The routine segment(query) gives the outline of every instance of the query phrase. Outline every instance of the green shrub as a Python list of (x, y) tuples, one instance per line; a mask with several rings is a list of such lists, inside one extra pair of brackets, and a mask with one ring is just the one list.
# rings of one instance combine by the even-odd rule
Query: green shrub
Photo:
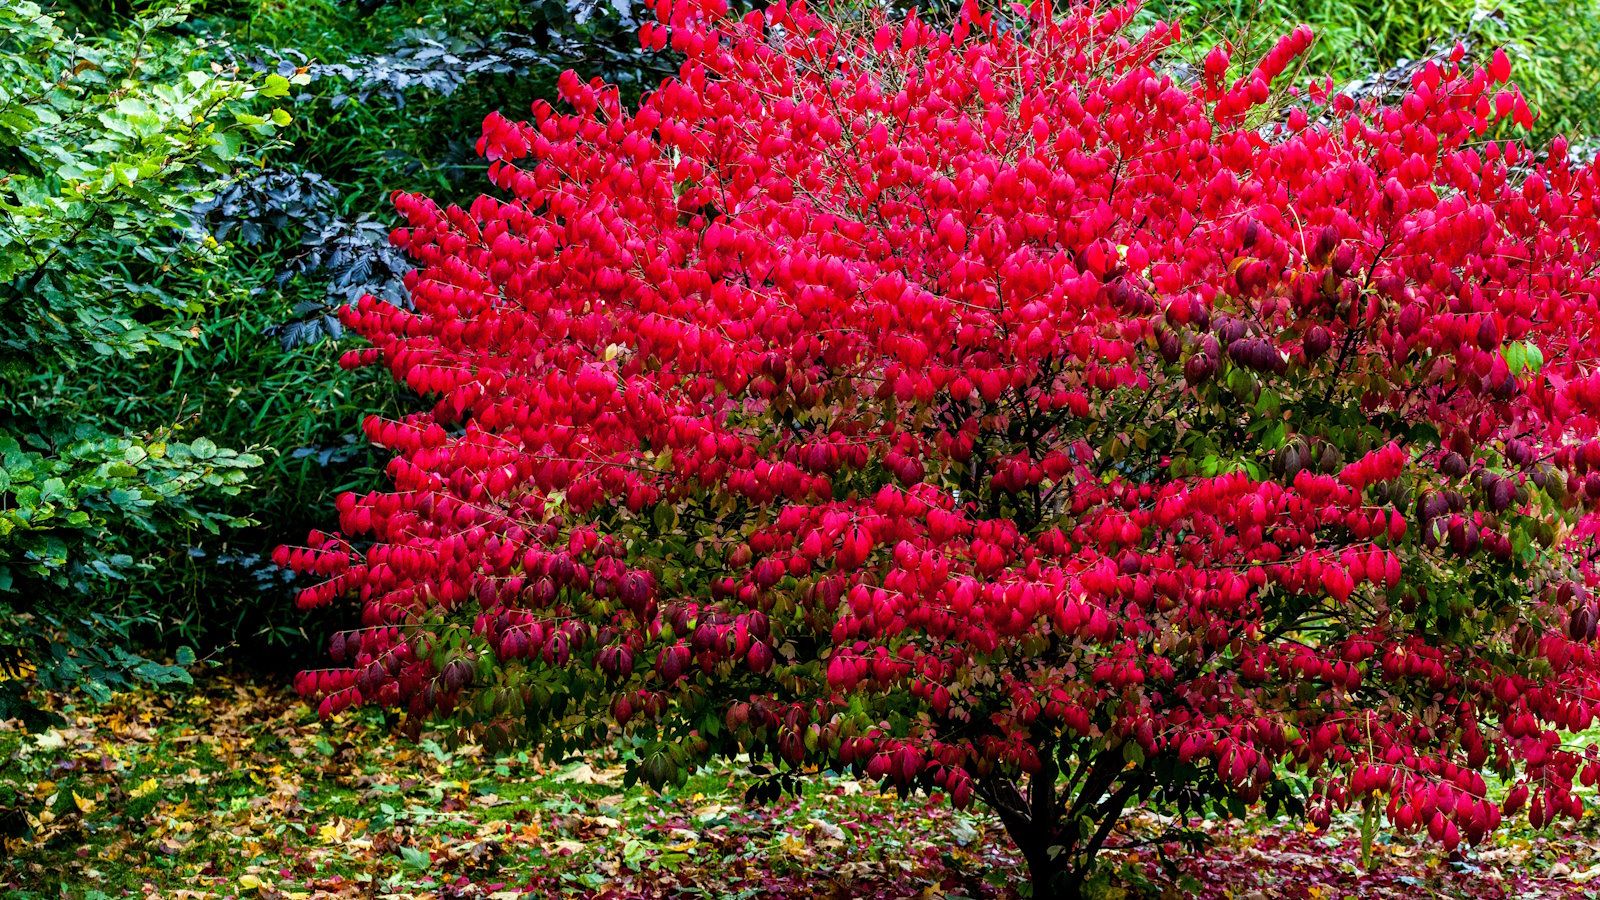
[[(398, 257), (387, 248), (386, 192), (397, 185), (449, 193), (473, 156), (469, 133), (489, 108), (521, 106), (548, 92), (556, 70), (541, 56), (475, 73), (469, 104), (422, 76), (439, 41), (493, 55), (495, 40), (446, 36), (439, 27), (525, 27), (523, 4), (392, 5), (367, 15), (328, 2), (206, 10), (189, 20), (174, 10), (108, 29), (120, 8), (86, 0), (53, 17), (31, 9), (16, 12), (4, 62), (7, 91), (86, 52), (99, 55), (88, 75), (57, 86), (49, 104), (78, 103), (77, 126), (87, 135), (115, 124), (92, 119), (112, 84), (129, 79), (143, 92), (220, 64), (237, 93), (225, 97), (211, 159), (181, 149), (177, 163), (137, 180), (142, 206), (115, 213), (101, 209), (71, 256), (11, 277), (1, 290), (23, 292), (37, 276), (73, 315), (44, 314), (44, 322), (71, 321), (81, 308), (144, 328), (150, 339), (102, 340), (94, 353), (14, 353), (0, 433), (14, 436), (20, 453), (6, 465), (18, 482), (51, 486), (10, 505), (11, 537), (0, 536), (0, 554), (16, 593), (38, 595), (34, 582), (72, 593), (127, 634), (107, 636), (106, 645), (236, 644), (277, 654), (304, 637), (308, 623), (291, 609), (284, 578), (262, 551), (313, 525), (338, 492), (373, 485), (382, 460), (355, 436), (361, 415), (374, 408), (401, 410), (410, 401), (386, 379), (339, 370), (324, 327), (335, 307), (369, 291), (399, 300)], [(253, 125), (271, 126), (293, 168), (270, 171), (240, 152)], [(32, 643), (34, 657), (60, 630), (34, 610), (3, 633), (0, 644)], [(31, 123), (15, 135), (16, 152), (39, 157), (71, 140), (62, 130)], [(225, 483), (189, 484), (184, 445), (202, 435), (210, 446), (243, 448), (245, 455), (216, 450), (202, 475)], [(250, 82), (270, 83), (299, 121), (261, 107)], [(275, 52), (304, 62), (300, 41), (320, 55), (316, 66), (276, 65)], [(95, 165), (121, 164), (129, 151), (121, 145), (96, 151)], [(271, 188), (299, 182), (321, 185), (296, 201)], [(39, 328), (8, 309), (4, 328)], [(173, 452), (157, 462), (142, 455), (163, 445)], [(95, 452), (112, 454), (116, 466), (96, 466)], [(88, 441), (68, 447), (58, 437), (69, 432)], [(93, 37), (67, 38), (73, 27), (99, 32)], [(151, 112), (179, 124), (178, 109)], [(5, 248), (17, 267), (33, 259)]]
[[(161, 587), (151, 576), (171, 549), (198, 533), (215, 533), (245, 520), (218, 502), (241, 491), (248, 471), (263, 462), (250, 448), (227, 449), (172, 407), (126, 408), (126, 377), (146, 379), (194, 342), (211, 299), (225, 292), (226, 250), (189, 230), (188, 210), (290, 118), (281, 110), (261, 110), (258, 95), (287, 95), (288, 81), (273, 76), (261, 87), (216, 63), (216, 47), (171, 33), (183, 10), (161, 7), (100, 38), (76, 37), (31, 1), (0, 7), (0, 199), (0, 646), (34, 661), (40, 682), (51, 688), (70, 680), (112, 686), (129, 674), (151, 680), (180, 676), (124, 651), (120, 639), (134, 616), (123, 607)], [(17, 690), (0, 686), (0, 716), (17, 703)], [(63, 638), (63, 631), (107, 636), (108, 641)]]

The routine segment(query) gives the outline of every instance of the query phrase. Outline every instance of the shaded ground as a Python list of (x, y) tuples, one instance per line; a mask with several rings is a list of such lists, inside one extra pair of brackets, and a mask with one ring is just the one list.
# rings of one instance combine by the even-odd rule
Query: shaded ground
[[(854, 780), (825, 776), (811, 780), (803, 797), (763, 807), (742, 803), (749, 772), (732, 767), (696, 776), (683, 790), (662, 794), (624, 786), (614, 757), (553, 767), (523, 752), (496, 758), (474, 745), (448, 750), (435, 737), (412, 743), (389, 736), (380, 716), (366, 712), (324, 724), (284, 689), (214, 676), (186, 695), (130, 694), (102, 708), (63, 709), (71, 725), (31, 736), (0, 722), (0, 894), (10, 898), (485, 898), (981, 898), (1014, 897), (1022, 879), (1017, 860), (992, 820), (920, 798), (902, 801)], [(1382, 845), (1378, 872), (1363, 873), (1354, 829), (1345, 823), (1319, 835), (1282, 822), (1253, 828), (1226, 822), (1200, 822), (1214, 842), (1203, 858), (1151, 847), (1108, 854), (1105, 896), (1284, 898), (1385, 897), (1591, 897), (1600, 893), (1600, 843), (1592, 815), (1576, 829), (1550, 835), (1513, 830), (1455, 863), (1408, 842)], [(1131, 840), (1161, 827), (1152, 816), (1129, 821)]]

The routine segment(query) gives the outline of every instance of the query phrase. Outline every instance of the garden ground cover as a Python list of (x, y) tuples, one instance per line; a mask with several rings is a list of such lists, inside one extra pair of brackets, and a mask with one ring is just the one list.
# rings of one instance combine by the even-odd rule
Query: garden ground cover
[[(625, 785), (618, 751), (555, 764), (523, 751), (499, 755), (428, 732), (416, 742), (392, 735), (381, 714), (366, 712), (323, 722), (282, 685), (212, 674), (189, 693), (134, 692), (101, 706), (58, 706), (67, 725), (31, 735), (0, 723), (0, 894), (13, 898), (440, 898), (995, 898), (1016, 896), (1023, 872), (997, 823), (980, 812), (958, 812), (934, 798), (881, 795), (873, 785), (831, 774), (807, 780), (803, 795), (757, 806), (744, 802), (752, 767), (730, 765), (694, 776), (683, 788), (662, 793)], [(1406, 839), (1379, 844), (1377, 872), (1363, 872), (1355, 824), (1346, 820), (1319, 834), (1285, 821), (1251, 826), (1217, 820), (1188, 823), (1211, 846), (1202, 858), (1172, 846), (1143, 845), (1107, 854), (1100, 891), (1106, 897), (1587, 897), (1600, 887), (1600, 834), (1592, 813), (1577, 828), (1545, 834), (1514, 827), (1454, 861)], [(1175, 825), (1148, 813), (1127, 818), (1123, 844), (1148, 840)]]

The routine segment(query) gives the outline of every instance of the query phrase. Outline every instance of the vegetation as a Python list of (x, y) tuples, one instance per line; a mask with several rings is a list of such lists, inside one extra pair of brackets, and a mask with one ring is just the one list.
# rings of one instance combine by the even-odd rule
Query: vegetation
[[(614, 85), (619, 109), (632, 109), (694, 49), (638, 37), (653, 12), (630, 0), (58, 0), (8, 3), (0, 11), (0, 717), (46, 729), (68, 698), (99, 703), (141, 681), (177, 691), (197, 665), (226, 660), (273, 673), (319, 657), (324, 635), (359, 625), (345, 603), (297, 614), (291, 598), (305, 584), (271, 559), (271, 548), (333, 522), (339, 494), (345, 519), (388, 487), (395, 447), (369, 443), (362, 420), (404, 421), (456, 388), (406, 372), (337, 364), (342, 354), (366, 346), (339, 318), (363, 295), (412, 311), (404, 273), (413, 262), (389, 241), (392, 191), (474, 209), (486, 164), (475, 145), (491, 112), (490, 146), (540, 103), (591, 97), (564, 69)], [(1261, 59), (1302, 21), (1316, 32), (1274, 87), (1325, 75), (1356, 97), (1398, 105), (1429, 57), (1447, 65), (1457, 39), (1473, 64), (1502, 46), (1534, 121), (1513, 104), (1491, 133), (1542, 151), (1551, 135), (1567, 134), (1574, 159), (1587, 158), (1600, 131), (1600, 11), (1593, 0), (1369, 3), (1362, 0), (1147, 0), (1127, 28), (1136, 35), (1162, 19), (1182, 19), (1186, 40), (1161, 55), (1160, 72), (1182, 79), (1203, 76), (1212, 44), (1230, 40), (1233, 61)], [(450, 653), (476, 646), (484, 668), (467, 674), (468, 696), (501, 679), (533, 690), (506, 703), (545, 710), (486, 740), (544, 741), (553, 753), (611, 744), (606, 727), (571, 733), (569, 712), (627, 695), (623, 718), (635, 717), (620, 760), (652, 778), (691, 779), (700, 760), (740, 746), (844, 765), (800, 730), (798, 752), (759, 722), (731, 729), (716, 696), (702, 699), (724, 733), (707, 737), (700, 713), (680, 720), (693, 738), (645, 737), (657, 688), (641, 681), (670, 639), (651, 636), (633, 660), (633, 682), (517, 659), (513, 677), (491, 662), (505, 625), (491, 621), (486, 632), (429, 646), (439, 678)], [(714, 515), (708, 538), (687, 506), (646, 503), (628, 566), (681, 539), (752, 544), (753, 563), (778, 552)], [(1286, 763), (1258, 782), (1263, 796), (1316, 817), (1396, 820), (1403, 803), (1378, 810), (1303, 779)], [(37, 814), (44, 798), (16, 792), (28, 764), (0, 740), (0, 820), (21, 822), (18, 849), (68, 848), (74, 838), (7, 815)], [(820, 653), (834, 638), (822, 621), (803, 625), (820, 636), (809, 670), (779, 650), (774, 671), (806, 676), (801, 693), (829, 682), (858, 704), (879, 693)], [(836, 3), (828, 15), (853, 27), (913, 8), (935, 30), (954, 23), (961, 3)], [(1259, 378), (1295, 416), (1282, 439), (1323, 437), (1352, 457), (1366, 444), (1329, 433), (1273, 372)], [(1201, 806), (1228, 814), (1235, 790), (1210, 785), (1151, 797), (1163, 813)], [(847, 460), (835, 474), (841, 493), (896, 474), (875, 457), (864, 469)], [(1522, 374), (1565, 361), (1552, 344), (1501, 353)], [(1476, 483), (1436, 485), (1452, 517), (1489, 495)], [(961, 477), (915, 446), (903, 452), (935, 487)], [(1218, 347), (1217, 408), (1231, 410), (1233, 361)], [(1451, 642), (1494, 630), (1471, 615), (1445, 629)], [(1216, 450), (1221, 463), (1278, 461), (1263, 437), (1254, 457)], [(1432, 456), (1409, 462), (1399, 491), (1415, 488)], [(572, 633), (564, 651), (582, 662), (599, 646)], [(313, 568), (346, 543), (331, 541), (296, 560)], [(890, 545), (873, 550), (865, 569), (900, 565)], [(964, 870), (954, 877), (977, 893), (1000, 882)], [(350, 321), (370, 336), (383, 315), (372, 306)], [(1406, 611), (1417, 622), (1454, 622), (1454, 611)], [(361, 638), (338, 638), (349, 661), (370, 650)], [(1278, 120), (1283, 93), (1246, 124)], [(1426, 583), (1398, 547), (1407, 586)], [(1516, 481), (1515, 467), (1462, 455)], [(1470, 820), (1444, 815), (1445, 824), (1470, 837)], [(936, 702), (913, 691), (901, 712)], [(919, 775), (903, 783), (956, 793)], [(993, 832), (999, 820), (957, 816)], [(1528, 158), (1519, 156), (1509, 175), (1525, 178)], [(461, 717), (495, 721), (499, 707)], [(83, 705), (70, 715), (113, 715)], [(1518, 643), (1505, 665), (1529, 654)], [(798, 783), (775, 775), (763, 787)], [(1005, 849), (983, 857), (1004, 866)]]
[(1272, 40), (1298, 22), (1312, 25), (1318, 38), (1304, 60), (1307, 71), (1330, 74), (1341, 83), (1361, 81), (1404, 61), (1425, 58), (1461, 39), (1476, 47), (1505, 47), (1514, 62), (1518, 83), (1541, 116), (1533, 135), (1541, 141), (1559, 133), (1574, 138), (1600, 134), (1600, 6), (1593, 0), (1556, 0), (1552, 2), (1453, 0), (1273, 0), (1246, 3), (1236, 0), (1152, 0), (1145, 8), (1152, 18), (1182, 18), (1200, 48), (1226, 38), (1248, 45)]
[[(144, 408), (130, 376), (147, 367), (170, 367), (193, 340), (217, 293), (228, 291), (222, 248), (184, 233), (191, 198), (214, 188), (247, 148), (289, 121), (284, 110), (250, 111), (258, 94), (287, 95), (282, 78), (258, 87), (226, 69), (214, 70), (203, 42), (152, 40), (177, 20), (169, 11), (139, 19), (120, 32), (94, 39), (74, 39), (36, 5), (23, 1), (0, 10), (0, 31), (8, 48), (0, 74), (0, 159), (4, 160), (0, 254), (0, 495), (0, 645), (12, 663), (27, 659), (44, 687), (116, 685), (130, 673), (164, 681), (184, 674), (128, 653), (127, 625), (143, 613), (193, 532), (214, 532), (242, 521), (217, 502), (240, 491), (247, 470), (262, 462), (250, 449), (225, 448), (165, 410)], [(20, 713), (19, 694), (0, 688), (0, 717)], [(87, 636), (62, 644), (53, 632), (86, 630)]]
[[(433, 406), (398, 420), (368, 419), (368, 438), (394, 452), (393, 491), (340, 497), (340, 532), (280, 551), (279, 562), (325, 579), (300, 593), (307, 608), (356, 599), (363, 627), (333, 636), (333, 667), (299, 677), (327, 715), (365, 703), (468, 722), (486, 742), (576, 748), (619, 729), (639, 746), (635, 774), (653, 786), (678, 783), (707, 761), (746, 754), (798, 773), (832, 769), (992, 808), (1028, 862), (1034, 896), (1080, 896), (1126, 807), (1290, 810), (1320, 824), (1352, 806), (1399, 832), (1423, 832), (1449, 849), (1478, 842), (1524, 808), (1535, 826), (1582, 813), (1572, 786), (1600, 774), (1595, 748), (1563, 747), (1560, 734), (1593, 724), (1600, 662), (1590, 584), (1600, 459), (1590, 340), (1600, 288), (1600, 179), (1569, 164), (1564, 140), (1539, 164), (1484, 138), (1496, 126), (1534, 124), (1503, 50), (1469, 63), (1462, 48), (1419, 71), (1396, 106), (1335, 93), (1326, 78), (1302, 95), (1273, 90), (1314, 43), (1303, 26), (1244, 64), (1215, 46), (1190, 83), (1169, 76), (1175, 28), (1132, 29), (1131, 9), (1037, 8), (1004, 23), (971, 11), (947, 28), (875, 15), (846, 28), (800, 9), (727, 20), (715, 4), (664, 6), (641, 40), (685, 54), (682, 73), (630, 110), (614, 88), (568, 75), (528, 123), (491, 115), (479, 144), (498, 192), (462, 208), (398, 193), (412, 310), (364, 298), (342, 318), (374, 346), (346, 352), (349, 365), (381, 365)], [(1502, 804), (1486, 796), (1490, 775), (1515, 784)]]
[[(627, 749), (608, 748), (578, 759), (547, 761), (525, 750), (494, 751), (434, 730), (398, 743), (377, 711), (350, 712), (323, 722), (290, 692), (235, 677), (201, 676), (194, 690), (140, 690), (108, 704), (54, 707), (65, 723), (29, 735), (0, 725), (0, 753), (10, 760), (7, 784), (21, 799), (1, 795), (0, 854), (0, 893), (12, 900), (158, 896), (347, 900), (377, 896), (482, 900), (614, 897), (687, 897), (728, 900), (1014, 896), (1016, 859), (995, 819), (979, 810), (956, 811), (936, 797), (901, 797), (844, 774), (812, 778), (798, 795), (750, 803), (744, 795), (762, 768), (737, 760), (694, 774), (682, 787), (658, 793), (623, 786)], [(1164, 829), (1159, 816), (1130, 819), (1126, 845), (1113, 849), (1098, 883), (1106, 897), (1162, 894), (1218, 900), (1255, 891), (1271, 896), (1473, 897), (1496, 885), (1508, 895), (1551, 900), (1589, 897), (1599, 872), (1594, 830), (1553, 835), (1513, 823), (1465, 866), (1403, 835), (1376, 844), (1377, 868), (1364, 869), (1354, 815), (1326, 833), (1309, 833), (1288, 819), (1242, 823), (1215, 816), (1196, 821), (1189, 845), (1206, 847), (1205, 857), (1139, 841)]]

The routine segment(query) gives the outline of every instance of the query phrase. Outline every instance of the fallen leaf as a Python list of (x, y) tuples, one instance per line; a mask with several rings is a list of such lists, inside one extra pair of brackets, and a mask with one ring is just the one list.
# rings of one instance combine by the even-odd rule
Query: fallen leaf
[(586, 763), (580, 763), (567, 771), (556, 775), (553, 780), (564, 783), (609, 785), (618, 783), (622, 774), (621, 769), (598, 771)]

